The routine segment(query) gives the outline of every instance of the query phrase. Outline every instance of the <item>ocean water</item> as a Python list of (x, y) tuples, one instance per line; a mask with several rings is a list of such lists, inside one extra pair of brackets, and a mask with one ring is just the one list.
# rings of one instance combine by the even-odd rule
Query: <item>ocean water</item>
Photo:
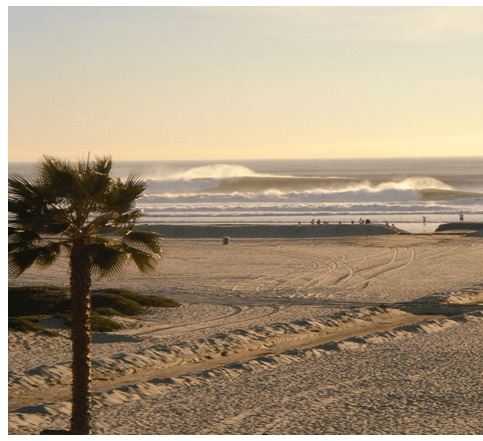
[[(146, 195), (137, 203), (144, 213), (142, 223), (196, 224), (297, 223), (310, 223), (312, 219), (333, 223), (357, 221), (361, 218), (378, 223), (388, 222), (411, 232), (431, 232), (441, 223), (458, 220), (460, 211), (464, 212), (466, 221), (483, 221), (483, 157), (472, 158), (366, 159), (242, 161), (158, 161), (116, 162), (113, 170), (114, 176), (125, 177), (132, 171), (147, 181)], [(9, 163), (9, 174), (23, 174), (31, 176), (34, 172), (33, 164)], [(423, 225), (423, 215), (427, 221)]]

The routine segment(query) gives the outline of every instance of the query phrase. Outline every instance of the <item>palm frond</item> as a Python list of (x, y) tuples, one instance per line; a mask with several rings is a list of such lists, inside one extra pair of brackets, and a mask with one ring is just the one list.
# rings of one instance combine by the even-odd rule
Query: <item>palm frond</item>
[(112, 211), (120, 214), (125, 213), (134, 209), (135, 200), (139, 198), (146, 188), (145, 182), (141, 179), (131, 174), (128, 177), (124, 183), (119, 179), (113, 182), (108, 192), (106, 192), (103, 204), (104, 211)]
[(32, 242), (41, 240), (41, 236), (35, 232), (27, 230), (28, 231), (15, 229), (9, 236), (9, 240), (16, 242), (28, 243), (32, 243)]
[(144, 273), (150, 273), (156, 271), (159, 259), (159, 256), (148, 253), (137, 248), (125, 246), (124, 251), (130, 256), (132, 260), (140, 271)]
[(42, 267), (47, 267), (54, 263), (57, 258), (60, 254), (61, 248), (59, 243), (55, 242), (49, 242), (43, 249), (38, 258), (36, 264)]
[(9, 253), (8, 260), (9, 266), (8, 271), (10, 276), (14, 277), (18, 277), (25, 271), (33, 265), (38, 257), (40, 252), (38, 248), (29, 248), (25, 249), (15, 250)]
[(112, 160), (110, 156), (105, 156), (103, 157), (97, 157), (93, 165), (93, 168), (94, 172), (100, 174), (108, 176), (110, 173), (112, 166)]
[(12, 229), (13, 231), (9, 234), (8, 241), (8, 251), (10, 252), (15, 250), (24, 249), (31, 247), (36, 242), (41, 241), (41, 236), (36, 233), (32, 231), (25, 231), (17, 229)]
[(123, 236), (122, 240), (126, 245), (135, 247), (140, 248), (143, 250), (148, 250), (156, 255), (160, 256), (162, 252), (161, 241), (162, 243), (162, 238), (159, 234), (151, 232), (135, 231), (130, 231)]
[(98, 158), (93, 162), (87, 162), (82, 166), (79, 165), (80, 182), (85, 196), (89, 198), (91, 202), (98, 203), (102, 203), (105, 193), (111, 187), (113, 180), (109, 175), (112, 164), (110, 157), (105, 157), (103, 158)]
[(10, 226), (20, 229), (35, 231), (38, 233), (44, 232), (52, 234), (57, 234), (65, 230), (68, 226), (69, 221), (68, 219), (69, 213), (61, 207), (56, 205), (48, 185), (43, 179), (32, 180), (28, 180), (21, 177), (13, 177), (9, 179), (9, 192), (8, 207), (11, 214), (9, 221)]
[(27, 269), (36, 264), (42, 267), (48, 266), (55, 262), (60, 253), (60, 243), (51, 242), (44, 246), (18, 247), (9, 253), (8, 257), (9, 261), (9, 275), (13, 277), (17, 277), (27, 270)]
[(134, 209), (124, 213), (114, 213), (112, 220), (112, 226), (122, 228), (128, 227), (133, 228), (136, 220), (142, 216), (142, 210), (138, 209)]
[(74, 167), (69, 162), (48, 156), (44, 156), (44, 159), (40, 166), (40, 174), (44, 182), (47, 183), (51, 193), (57, 197), (64, 197), (73, 198), (78, 197), (81, 192), (79, 176)]
[(120, 247), (110, 243), (107, 241), (98, 241), (89, 245), (87, 250), (89, 254), (93, 273), (99, 275), (100, 277), (111, 276), (118, 274), (129, 260), (129, 255), (124, 252)]

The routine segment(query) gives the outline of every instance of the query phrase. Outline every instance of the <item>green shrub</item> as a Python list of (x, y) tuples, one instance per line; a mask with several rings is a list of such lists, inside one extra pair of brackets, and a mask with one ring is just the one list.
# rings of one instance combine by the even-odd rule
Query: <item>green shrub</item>
[(133, 301), (143, 306), (160, 307), (176, 307), (180, 306), (179, 303), (172, 299), (163, 296), (157, 295), (150, 295), (138, 293), (132, 291), (120, 289), (108, 288), (109, 289), (99, 290), (95, 293), (104, 293), (115, 294), (121, 296), (125, 298)]
[[(122, 325), (112, 320), (102, 316), (96, 312), (93, 311), (91, 314), (91, 330), (95, 332), (109, 332), (118, 330), (123, 329)], [(70, 314), (58, 314), (54, 317), (63, 321), (67, 326), (71, 327), (71, 318)]]
[(116, 294), (96, 292), (92, 297), (92, 307), (95, 309), (100, 307), (104, 307), (111, 308), (120, 312), (125, 315), (131, 316), (135, 315), (139, 315), (143, 313), (143, 309), (141, 305), (134, 301), (128, 299)]
[(93, 311), (101, 315), (106, 316), (124, 316), (123, 312), (122, 314), (121, 312), (109, 307), (97, 307), (99, 308), (94, 308), (94, 310)]
[(67, 289), (59, 287), (47, 286), (37, 286), (33, 287), (9, 287), (8, 292), (8, 315), (11, 317), (16, 317), (29, 315), (46, 314), (53, 314), (65, 311), (70, 308), (70, 302), (69, 293)]
[(92, 331), (99, 332), (110, 332), (122, 329), (123, 327), (118, 323), (95, 312), (92, 312), (91, 317), (91, 325)]
[(39, 325), (35, 322), (26, 318), (20, 317), (13, 317), (8, 319), (8, 327), (14, 330), (24, 332), (40, 332), (50, 336), (55, 336), (59, 335), (57, 331), (50, 330)]
[[(9, 328), (25, 332), (29, 331), (42, 332), (48, 335), (58, 335), (57, 331), (52, 331), (43, 327), (38, 324), (40, 319), (52, 317), (57, 318), (64, 322), (67, 326), (71, 327), (70, 304), (70, 294), (67, 288), (46, 285), (44, 286), (20, 287), (11, 287), (8, 291), (9, 305), (8, 303)], [(142, 314), (145, 306), (154, 307), (175, 307), (180, 305), (175, 301), (162, 296), (141, 294), (127, 290), (119, 289), (104, 289), (93, 291), (92, 296), (92, 307), (91, 322), (92, 330), (98, 332), (107, 332), (122, 329), (120, 324), (104, 316), (134, 316)]]

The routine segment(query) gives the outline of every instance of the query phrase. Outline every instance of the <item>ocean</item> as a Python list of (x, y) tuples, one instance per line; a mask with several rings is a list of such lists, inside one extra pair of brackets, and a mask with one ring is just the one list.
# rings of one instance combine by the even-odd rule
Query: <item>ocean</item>
[[(137, 205), (145, 212), (140, 223), (161, 224), (289, 224), (317, 222), (342, 223), (369, 219), (373, 223), (388, 223), (411, 232), (431, 232), (441, 223), (458, 220), (462, 210), (466, 221), (483, 221), (483, 157), (471, 158), (364, 159), (217, 161), (153, 161), (115, 162), (112, 174), (124, 178), (132, 171), (147, 181), (147, 192)], [(21, 163), (9, 163), (9, 175), (20, 174), (31, 176), (35, 173), (33, 164)]]

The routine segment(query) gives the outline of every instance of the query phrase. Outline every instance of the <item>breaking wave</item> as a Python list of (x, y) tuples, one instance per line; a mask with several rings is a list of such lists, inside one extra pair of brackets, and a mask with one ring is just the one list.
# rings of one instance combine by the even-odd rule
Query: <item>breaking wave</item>
[(300, 198), (309, 200), (322, 197), (329, 200), (342, 200), (347, 198), (359, 200), (364, 198), (390, 200), (407, 200), (420, 199), (420, 190), (437, 190), (440, 197), (443, 192), (450, 192), (454, 189), (449, 185), (433, 177), (427, 176), (408, 177), (404, 179), (366, 179), (332, 176), (327, 177), (262, 174), (244, 166), (233, 164), (213, 164), (193, 168), (170, 175), (167, 179), (148, 179), (148, 194), (166, 199), (180, 198), (188, 202), (194, 199), (211, 199), (215, 201), (227, 197), (237, 200), (258, 198), (262, 200), (283, 199), (291, 200)]
[(273, 175), (258, 173), (247, 167), (234, 164), (210, 164), (189, 169), (189, 170), (175, 174), (173, 177), (184, 180), (203, 179), (220, 179), (229, 178), (252, 177), (268, 177)]
[(293, 218), (299, 219), (321, 215), (363, 216), (426, 215), (450, 215), (463, 208), (479, 214), (483, 208), (483, 194), (466, 192), (455, 188), (442, 180), (432, 176), (388, 176), (373, 174), (362, 176), (332, 176), (294, 175), (280, 170), (279, 174), (259, 173), (248, 167), (235, 164), (209, 164), (166, 173), (164, 179), (154, 177), (148, 180), (147, 194), (137, 204), (142, 208), (147, 222), (260, 222), (270, 220), (274, 222), (293, 222)]

